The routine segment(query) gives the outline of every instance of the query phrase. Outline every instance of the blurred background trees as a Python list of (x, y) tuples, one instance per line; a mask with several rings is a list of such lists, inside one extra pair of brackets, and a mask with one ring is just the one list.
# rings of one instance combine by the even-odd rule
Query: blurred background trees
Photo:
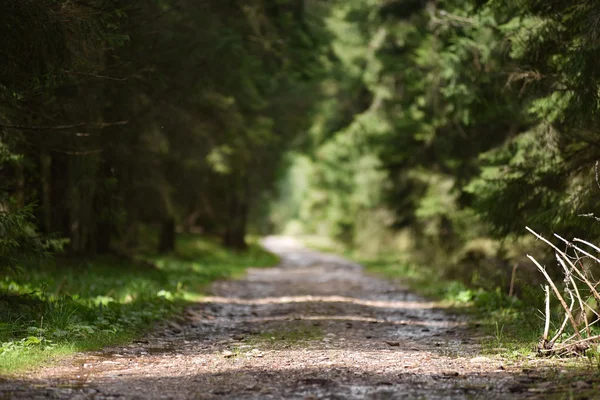
[(173, 251), (175, 230), (198, 230), (234, 248), (244, 248), (247, 233), (283, 232), (326, 236), (364, 253), (403, 252), (444, 271), (475, 282), (481, 274), (502, 279), (523, 254), (518, 246), (528, 224), (536, 230), (598, 238), (598, 192), (599, 94), (600, 6), (591, 1), (459, 0), (265, 0), (41, 1), (5, 0), (0, 6), (0, 141), (2, 261), (52, 248), (52, 238), (66, 238), (68, 253), (87, 256), (102, 253), (130, 254), (141, 244), (149, 227), (157, 232), (159, 252)]
[(598, 238), (598, 196), (600, 189), (596, 173), (598, 129), (598, 69), (593, 60), (597, 57), (600, 7), (592, 2), (511, 0), (479, 1), (338, 1), (326, 18), (334, 60), (322, 88), (327, 94), (309, 132), (310, 150), (290, 157), (292, 166), (282, 184), (282, 199), (274, 209), (275, 222), (289, 231), (331, 236), (364, 254), (402, 253), (449, 276), (477, 285), (507, 286), (513, 266), (522, 260), (525, 244), (531, 253), (536, 248), (526, 240), (524, 226), (593, 238)]
[[(262, 208), (263, 197), (272, 187), (281, 158), (305, 128), (316, 90), (324, 48), (310, 26), (319, 24), (318, 16), (309, 16), (302, 1), (210, 1), (162, 0), (138, 2), (111, 0), (67, 1), (7, 1), (0, 4), (0, 131), (2, 183), (1, 214), (25, 230), (23, 210), (34, 213), (37, 231), (68, 239), (68, 252), (77, 255), (130, 251), (138, 245), (144, 226), (160, 227), (159, 251), (173, 250), (175, 228), (200, 228), (207, 233), (221, 236), (228, 246), (243, 248), (251, 211)], [(9, 241), (16, 235), (8, 228), (2, 230)]]

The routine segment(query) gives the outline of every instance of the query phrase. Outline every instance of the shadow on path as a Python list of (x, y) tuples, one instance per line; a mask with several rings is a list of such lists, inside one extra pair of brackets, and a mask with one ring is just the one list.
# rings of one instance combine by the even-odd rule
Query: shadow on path
[(93, 353), (82, 354), (55, 367), (44, 369), (31, 378), (0, 382), (0, 398), (27, 399), (214, 399), (470, 399), (547, 398), (550, 392), (533, 387), (543, 379), (542, 374), (498, 359), (478, 356), (479, 346), (460, 317), (446, 312), (435, 305), (389, 282), (364, 274), (361, 266), (338, 257), (304, 249), (291, 239), (274, 237), (264, 240), (265, 247), (281, 256), (281, 266), (269, 269), (250, 269), (244, 280), (219, 282), (212, 286), (212, 295), (188, 309), (185, 321), (173, 322), (138, 342)]

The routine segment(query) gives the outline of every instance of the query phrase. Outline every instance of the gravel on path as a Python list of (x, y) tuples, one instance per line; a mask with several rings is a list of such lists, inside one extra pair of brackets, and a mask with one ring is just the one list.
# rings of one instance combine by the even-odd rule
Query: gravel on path
[(449, 313), (398, 285), (364, 273), (361, 266), (339, 257), (305, 249), (290, 238), (271, 237), (264, 240), (264, 246), (281, 257), (281, 265), (268, 269), (249, 269), (245, 280), (216, 282), (211, 289), (211, 296), (188, 308), (184, 318), (176, 322), (170, 322), (134, 343), (91, 353), (82, 353), (25, 377), (0, 381), (0, 399), (300, 399), (469, 399), (546, 398), (552, 387), (541, 372), (496, 356), (480, 356), (480, 338), (475, 338), (462, 317)]

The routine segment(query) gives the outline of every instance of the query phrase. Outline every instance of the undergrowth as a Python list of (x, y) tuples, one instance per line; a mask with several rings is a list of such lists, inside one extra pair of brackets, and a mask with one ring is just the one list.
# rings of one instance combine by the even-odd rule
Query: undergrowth
[(59, 355), (125, 342), (147, 330), (155, 322), (181, 311), (186, 304), (201, 297), (203, 288), (214, 280), (238, 276), (251, 266), (268, 266), (277, 263), (277, 258), (253, 243), (247, 252), (239, 253), (229, 251), (209, 240), (194, 235), (183, 235), (178, 238), (177, 253), (168, 256), (144, 255), (155, 267), (109, 258), (78, 261), (56, 259), (50, 264), (24, 266), (0, 277), (0, 373), (11, 373), (35, 366)]

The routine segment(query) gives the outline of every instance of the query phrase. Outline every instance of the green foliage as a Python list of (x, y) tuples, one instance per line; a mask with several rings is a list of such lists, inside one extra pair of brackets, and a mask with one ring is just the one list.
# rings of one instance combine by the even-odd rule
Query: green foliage
[(6, 170), (7, 191), (40, 206), (32, 210), (43, 233), (54, 233), (69, 239), (68, 251), (80, 255), (115, 252), (132, 252), (145, 225), (162, 225), (172, 238), (175, 227), (185, 225), (185, 229), (199, 228), (222, 236), (225, 244), (244, 248), (247, 227), (254, 227), (262, 212), (262, 202), (272, 189), (283, 155), (306, 128), (326, 49), (320, 27), (319, 6), (310, 7), (293, 2), (251, 1), (244, 4), (185, 1), (181, 2), (126, 2), (111, 0), (94, 0), (83, 3), (67, 1), (9, 1), (0, 5), (0, 52), (9, 55), (0, 61), (0, 134), (9, 153), (20, 154), (23, 162)]
[(522, 261), (521, 247), (526, 225), (594, 238), (600, 234), (597, 218), (597, 173), (598, 91), (596, 23), (591, 16), (600, 13), (599, 6), (582, 0), (541, 2), (532, 0), (464, 1), (444, 0), (429, 4), (418, 2), (349, 1), (333, 3), (326, 20), (331, 36), (332, 60), (321, 90), (327, 94), (309, 132), (312, 140), (307, 154), (292, 159), (290, 173), (282, 179), (285, 195), (275, 208), (273, 221), (283, 231), (332, 237), (350, 248), (376, 254), (386, 251), (410, 251), (413, 260), (466, 283), (472, 289), (496, 280), (507, 286), (512, 266)]

